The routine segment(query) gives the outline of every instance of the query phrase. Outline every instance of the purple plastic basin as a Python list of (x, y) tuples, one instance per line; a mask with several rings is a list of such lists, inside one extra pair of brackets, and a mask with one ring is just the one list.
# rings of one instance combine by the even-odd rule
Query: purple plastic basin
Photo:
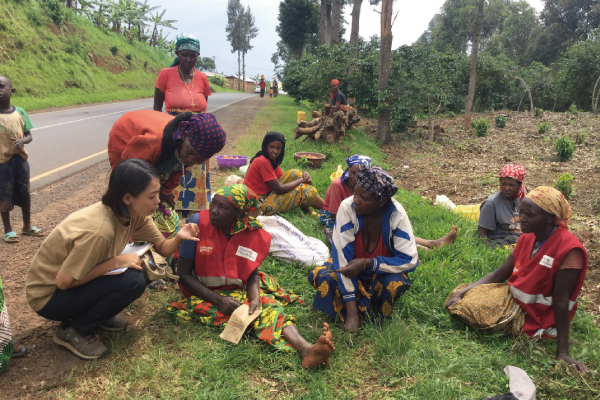
[(225, 169), (238, 168), (244, 165), (248, 162), (249, 158), (250, 157), (238, 155), (221, 155), (215, 157), (217, 161), (218, 165), (221, 169)]

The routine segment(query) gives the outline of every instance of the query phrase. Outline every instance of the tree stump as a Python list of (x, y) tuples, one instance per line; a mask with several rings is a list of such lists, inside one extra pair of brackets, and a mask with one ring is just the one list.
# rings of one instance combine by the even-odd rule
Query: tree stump
[(334, 108), (332, 105), (326, 105), (322, 111), (312, 111), (313, 120), (308, 122), (303, 120), (298, 122), (298, 126), (294, 130), (294, 140), (306, 135), (303, 141), (311, 139), (318, 141), (324, 141), (327, 143), (332, 144), (338, 141), (343, 142), (346, 130), (350, 128), (352, 124), (358, 122), (360, 119), (356, 114), (355, 110), (349, 107), (347, 115), (342, 111), (333, 112)]

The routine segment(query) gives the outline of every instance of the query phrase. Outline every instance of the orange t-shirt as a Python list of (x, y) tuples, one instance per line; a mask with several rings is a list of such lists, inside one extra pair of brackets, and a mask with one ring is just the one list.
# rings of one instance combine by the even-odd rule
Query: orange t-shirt
[(283, 172), (279, 166), (274, 170), (271, 163), (265, 156), (259, 156), (250, 165), (245, 176), (244, 184), (253, 190), (256, 194), (261, 196), (268, 194), (271, 190), (269, 186), (265, 183), (272, 180), (281, 178), (283, 176)]
[[(161, 70), (154, 86), (165, 94), (165, 105), (167, 113), (171, 109), (180, 109), (190, 111), (202, 112), (206, 111), (207, 106), (207, 102), (206, 98), (211, 95), (210, 87), (207, 76), (198, 70), (194, 70), (194, 79), (186, 86), (179, 74), (178, 66), (166, 68)], [(193, 98), (194, 108), (191, 107), (193, 94)], [(190, 94), (190, 90), (192, 90), (192, 96)]]

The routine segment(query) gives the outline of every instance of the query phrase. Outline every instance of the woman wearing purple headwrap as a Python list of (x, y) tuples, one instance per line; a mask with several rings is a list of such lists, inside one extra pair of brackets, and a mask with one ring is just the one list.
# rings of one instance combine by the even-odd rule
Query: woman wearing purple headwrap
[(187, 169), (203, 163), (223, 148), (226, 140), (226, 134), (212, 114), (203, 113), (194, 115), (188, 112), (174, 116), (156, 111), (140, 110), (126, 113), (115, 122), (109, 135), (108, 150), (109, 158), (112, 168), (124, 159), (138, 158), (148, 162), (156, 168), (160, 175), (161, 189), (160, 196), (161, 204), (153, 216), (156, 225), (166, 238), (172, 238), (178, 232), (178, 217), (174, 209), (174, 196), (173, 191), (179, 184), (181, 177)]

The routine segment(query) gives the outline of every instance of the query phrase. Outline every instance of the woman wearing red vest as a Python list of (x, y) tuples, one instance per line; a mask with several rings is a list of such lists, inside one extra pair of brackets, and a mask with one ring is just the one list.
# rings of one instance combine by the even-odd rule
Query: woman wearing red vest
[(295, 325), (295, 318), (284, 312), (284, 306), (293, 301), (304, 302), (301, 298), (292, 292), (280, 288), (275, 278), (258, 271), (270, 248), (271, 236), (262, 229), (262, 225), (247, 213), (258, 210), (259, 204), (257, 195), (245, 185), (235, 184), (218, 190), (213, 197), (209, 210), (203, 210), (189, 218), (188, 222), (194, 221), (199, 224), (198, 241), (187, 241), (181, 245), (178, 270), (180, 275), (179, 284), (186, 299), (172, 304), (167, 311), (183, 322), (195, 321), (211, 326), (225, 326), (231, 314), (244, 303), (249, 305), (249, 313), (262, 308), (262, 313), (252, 324), (257, 337), (278, 349), (287, 352), (296, 349), (301, 356), (303, 368), (313, 368), (321, 365), (328, 366), (334, 349), (327, 322), (323, 324), (323, 331), (316, 344), (311, 345), (300, 335)]
[(542, 186), (529, 193), (522, 201), (519, 212), (522, 233), (512, 253), (499, 268), (470, 285), (462, 284), (450, 293), (445, 305), (450, 313), (457, 316), (470, 326), (504, 332), (514, 336), (524, 333), (530, 337), (557, 338), (557, 359), (561, 359), (583, 373), (588, 371), (586, 365), (570, 357), (568, 350), (569, 325), (576, 312), (578, 295), (584, 281), (588, 263), (586, 250), (582, 244), (567, 228), (572, 213), (570, 206), (562, 194), (553, 188)]

